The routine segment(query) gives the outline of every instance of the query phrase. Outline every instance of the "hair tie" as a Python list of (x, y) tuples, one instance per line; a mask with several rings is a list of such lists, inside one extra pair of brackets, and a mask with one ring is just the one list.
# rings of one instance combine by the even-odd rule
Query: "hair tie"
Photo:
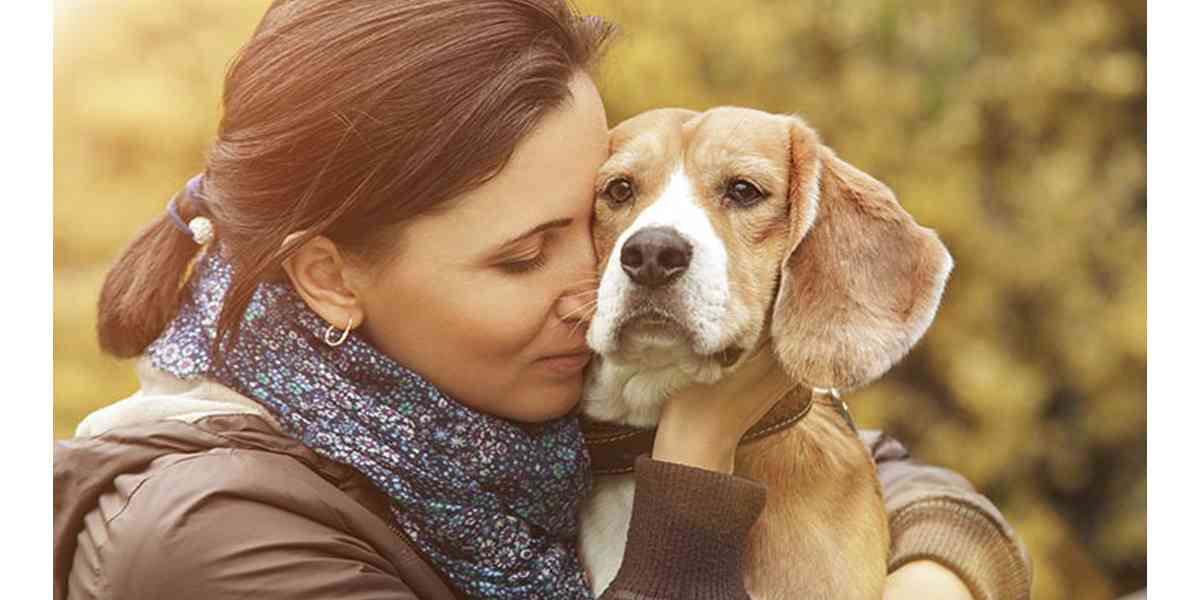
[[(180, 194), (176, 193), (168, 203), (166, 210), (176, 228), (191, 237), (195, 243), (202, 245), (206, 244), (214, 239), (214, 229), (210, 219), (203, 216), (198, 216), (185, 223), (178, 213), (177, 200)], [(201, 194), (202, 174), (197, 174), (188, 181), (185, 188), (186, 192), (196, 201), (203, 203), (204, 199)]]

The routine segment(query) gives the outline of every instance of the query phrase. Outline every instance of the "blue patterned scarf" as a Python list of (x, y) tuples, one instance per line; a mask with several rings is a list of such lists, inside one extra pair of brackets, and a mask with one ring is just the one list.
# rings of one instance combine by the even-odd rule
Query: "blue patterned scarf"
[(275, 416), (288, 434), (326, 458), (353, 466), (392, 498), (394, 520), (417, 549), (463, 594), (472, 598), (506, 599), (529, 598), (591, 598), (576, 551), (578, 507), (590, 483), (589, 464), (577, 418), (573, 415), (531, 427), (521, 427), (509, 421), (473, 410), (442, 393), (425, 379), (395, 362), (354, 333), (337, 349), (321, 342), (327, 324), (308, 307), (287, 282), (260, 283), (242, 320), (242, 332), (236, 346), (225, 345), (225, 361), (213, 369), (210, 348), (222, 302), (231, 281), (232, 267), (221, 256), (217, 242), (196, 263), (189, 294), (177, 316), (146, 351), (154, 366), (182, 378), (209, 377), (259, 401)]

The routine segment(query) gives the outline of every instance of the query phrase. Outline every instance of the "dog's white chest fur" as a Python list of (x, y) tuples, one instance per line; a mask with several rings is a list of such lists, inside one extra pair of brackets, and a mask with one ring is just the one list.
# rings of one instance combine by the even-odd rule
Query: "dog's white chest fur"
[(652, 427), (658, 422), (664, 398), (692, 382), (714, 382), (721, 376), (720, 367), (712, 360), (699, 359), (689, 351), (679, 348), (678, 344), (657, 346), (652, 343), (638, 344), (642, 351), (631, 351), (628, 355), (637, 363), (633, 365), (621, 365), (611, 359), (595, 358), (596, 364), (588, 370), (584, 394), (584, 412), (588, 417), (601, 422), (631, 425), (637, 427)]
[(621, 563), (631, 516), (636, 479), (631, 475), (596, 476), (593, 483), (593, 490), (584, 507), (580, 545), (581, 558), (591, 577), (593, 594), (596, 598), (607, 588), (614, 578)]

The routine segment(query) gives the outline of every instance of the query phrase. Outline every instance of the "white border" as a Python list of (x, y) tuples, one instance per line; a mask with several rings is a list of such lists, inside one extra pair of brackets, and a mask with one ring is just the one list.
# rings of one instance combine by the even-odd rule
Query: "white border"
[(1157, 598), (1194, 597), (1195, 545), (1200, 533), (1197, 526), (1196, 449), (1200, 418), (1195, 369), (1197, 329), (1197, 236), (1196, 226), (1200, 222), (1197, 149), (1200, 133), (1196, 117), (1200, 101), (1195, 73), (1200, 52), (1195, 27), (1199, 11), (1194, 3), (1149, 3), (1148, 30), (1148, 292), (1148, 512), (1148, 590)]
[(10, 3), (0, 21), (0, 53), (3, 57), (4, 90), (0, 116), (4, 124), (4, 143), (0, 145), (0, 166), (4, 179), (4, 218), (0, 228), (0, 249), (2, 257), (4, 335), (0, 344), (0, 371), (7, 376), (3, 400), (6, 410), (3, 439), (5, 460), (4, 515), (7, 530), (0, 548), (0, 564), (5, 565), (4, 596), (28, 598), (50, 597), (52, 570), (52, 360), (52, 135), (52, 2)]
[[(1190, 550), (1200, 535), (1196, 515), (1195, 451), (1187, 451), (1200, 426), (1200, 407), (1192, 378), (1193, 340), (1200, 338), (1196, 325), (1194, 291), (1199, 253), (1193, 224), (1199, 223), (1196, 146), (1200, 136), (1196, 113), (1200, 103), (1195, 72), (1200, 49), (1195, 41), (1196, 6), (1190, 4), (1157, 2), (1149, 5), (1149, 248), (1148, 477), (1149, 583), (1157, 598), (1184, 597), (1176, 592), (1191, 589), (1194, 556)], [(52, 239), (52, 2), (11, 3), (4, 13), (2, 36), (5, 82), (3, 101), (6, 141), (0, 145), (0, 161), (7, 179), (4, 193), (7, 210), (0, 247), (4, 252), (4, 312), (7, 321), (0, 359), (8, 375), (5, 453), (8, 458), (5, 513), (10, 529), (0, 552), (0, 564), (6, 564), (5, 596), (26, 598), (47, 597), (51, 580), (51, 454), (48, 442), (52, 439), (52, 270), (50, 258)]]

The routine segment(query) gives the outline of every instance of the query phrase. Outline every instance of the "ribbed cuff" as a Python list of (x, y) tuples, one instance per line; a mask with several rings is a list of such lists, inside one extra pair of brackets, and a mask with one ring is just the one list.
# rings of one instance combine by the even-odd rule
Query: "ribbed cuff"
[(970, 503), (949, 495), (919, 500), (894, 512), (890, 519), (892, 545), (889, 573), (915, 560), (932, 560), (953, 571), (967, 586), (976, 600), (1028, 600), (1031, 595), (1032, 578), (1021, 548), (1005, 534), (1003, 528)]
[(742, 570), (745, 543), (750, 529), (756, 522), (765, 504), (766, 488), (763, 484), (744, 478), (673, 463), (653, 460), (642, 455), (635, 463), (636, 485), (628, 538), (622, 564), (605, 597), (627, 600), (723, 600), (748, 598), (744, 586)]

